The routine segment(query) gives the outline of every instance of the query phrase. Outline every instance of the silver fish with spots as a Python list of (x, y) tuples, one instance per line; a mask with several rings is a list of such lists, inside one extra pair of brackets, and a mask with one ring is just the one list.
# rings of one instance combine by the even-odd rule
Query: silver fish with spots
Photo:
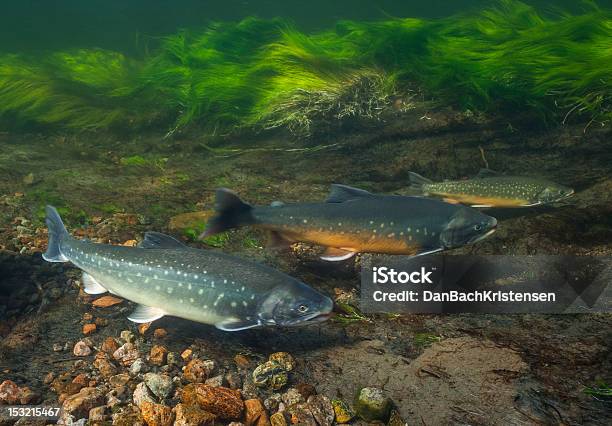
[(70, 237), (56, 209), (48, 205), (46, 212), (46, 221), (49, 231), (49, 245), (43, 256), (49, 262), (71, 262), (83, 271), (84, 290), (90, 294), (100, 294), (108, 291), (138, 304), (137, 309), (127, 317), (136, 323), (146, 323), (168, 315), (214, 325), (221, 330), (232, 331), (264, 326), (290, 326), (322, 321), (328, 318), (334, 305), (331, 299), (298, 280), (264, 265), (221, 253), (190, 248), (170, 236), (153, 232), (146, 233), (143, 243), (138, 247), (129, 247), (98, 244)]
[(530, 207), (557, 202), (573, 194), (573, 189), (543, 179), (520, 176), (503, 176), (484, 168), (474, 179), (436, 182), (412, 172), (409, 175), (412, 188), (417, 190), (424, 195), (437, 197), (451, 203), (461, 203), (477, 208), (489, 208), (498, 207), (505, 208)]

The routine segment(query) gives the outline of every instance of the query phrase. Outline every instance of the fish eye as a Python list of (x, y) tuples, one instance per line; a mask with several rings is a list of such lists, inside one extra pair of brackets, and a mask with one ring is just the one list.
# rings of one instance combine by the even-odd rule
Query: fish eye
[(476, 231), (480, 231), (482, 228), (483, 227), (479, 224), (475, 224), (477, 225), (474, 225), (474, 230)]
[(308, 309), (309, 309), (307, 305), (302, 304), (298, 306), (298, 310), (300, 313), (304, 313), (308, 311)]

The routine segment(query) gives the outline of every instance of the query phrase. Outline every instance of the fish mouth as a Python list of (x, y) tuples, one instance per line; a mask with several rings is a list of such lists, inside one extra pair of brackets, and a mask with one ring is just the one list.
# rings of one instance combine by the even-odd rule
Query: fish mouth
[(306, 326), (323, 322), (327, 320), (332, 317), (332, 312), (324, 312), (320, 313), (315, 313), (301, 319), (294, 321), (290, 323), (280, 324), (276, 324), (285, 327), (297, 327)]
[(472, 243), (476, 243), (481, 241), (485, 239), (495, 232), (496, 230), (497, 225), (494, 226), (494, 227), (482, 235), (481, 235), (472, 241)]

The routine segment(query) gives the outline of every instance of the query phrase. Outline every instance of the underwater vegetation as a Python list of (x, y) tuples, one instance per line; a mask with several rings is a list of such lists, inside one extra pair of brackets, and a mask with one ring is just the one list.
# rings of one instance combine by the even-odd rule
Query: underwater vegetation
[(131, 59), (120, 53), (94, 49), (49, 53), (37, 56), (0, 55), (0, 120), (6, 125), (39, 124), (81, 130), (162, 125), (172, 131), (194, 123), (214, 132), (250, 128), (262, 129), (283, 127), (303, 136), (312, 133), (313, 123), (335, 124), (352, 118), (377, 120), (384, 110), (409, 108), (416, 93), (441, 104), (483, 112), (534, 111), (544, 119), (562, 122), (572, 118), (605, 124), (612, 118), (612, 13), (589, 3), (584, 13), (576, 15), (559, 12), (554, 16), (544, 16), (533, 8), (515, 0), (502, 0), (489, 9), (440, 19), (398, 18), (375, 22), (339, 21), (334, 28), (306, 35), (282, 19), (265, 20), (249, 18), (237, 23), (214, 23), (199, 32), (182, 31), (161, 39), (152, 53)]

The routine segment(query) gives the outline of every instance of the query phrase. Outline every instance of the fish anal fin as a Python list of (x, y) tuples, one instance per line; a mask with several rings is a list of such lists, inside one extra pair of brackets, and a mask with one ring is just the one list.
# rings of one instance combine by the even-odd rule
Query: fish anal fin
[(93, 277), (84, 271), (82, 277), (83, 288), (84, 292), (88, 294), (93, 295), (101, 294), (107, 292), (107, 289), (101, 284)]
[(341, 203), (346, 201), (355, 199), (360, 198), (373, 196), (373, 194), (367, 191), (361, 189), (339, 184), (331, 184), (331, 190), (326, 201), (328, 203)]
[(493, 205), (481, 204), (474, 204), (476, 205), (472, 205), (469, 207), (476, 208), (490, 208), (494, 207)]
[(128, 317), (129, 320), (136, 323), (146, 323), (154, 321), (164, 316), (166, 313), (160, 308), (142, 305), (138, 305), (132, 313)]
[(222, 321), (216, 324), (215, 323), (215, 327), (221, 330), (226, 331), (237, 331), (244, 330), (252, 328), (258, 327), (262, 324), (258, 321), (246, 320), (235, 318), (231, 318)]
[(188, 247), (180, 241), (173, 237), (168, 235), (156, 232), (146, 232), (144, 235), (144, 240), (137, 246), (141, 248), (158, 249), (162, 248), (171, 249), (183, 249)]
[(343, 248), (327, 247), (324, 253), (319, 257), (323, 260), (330, 261), (341, 261), (349, 259), (357, 253), (357, 251), (349, 248)]

